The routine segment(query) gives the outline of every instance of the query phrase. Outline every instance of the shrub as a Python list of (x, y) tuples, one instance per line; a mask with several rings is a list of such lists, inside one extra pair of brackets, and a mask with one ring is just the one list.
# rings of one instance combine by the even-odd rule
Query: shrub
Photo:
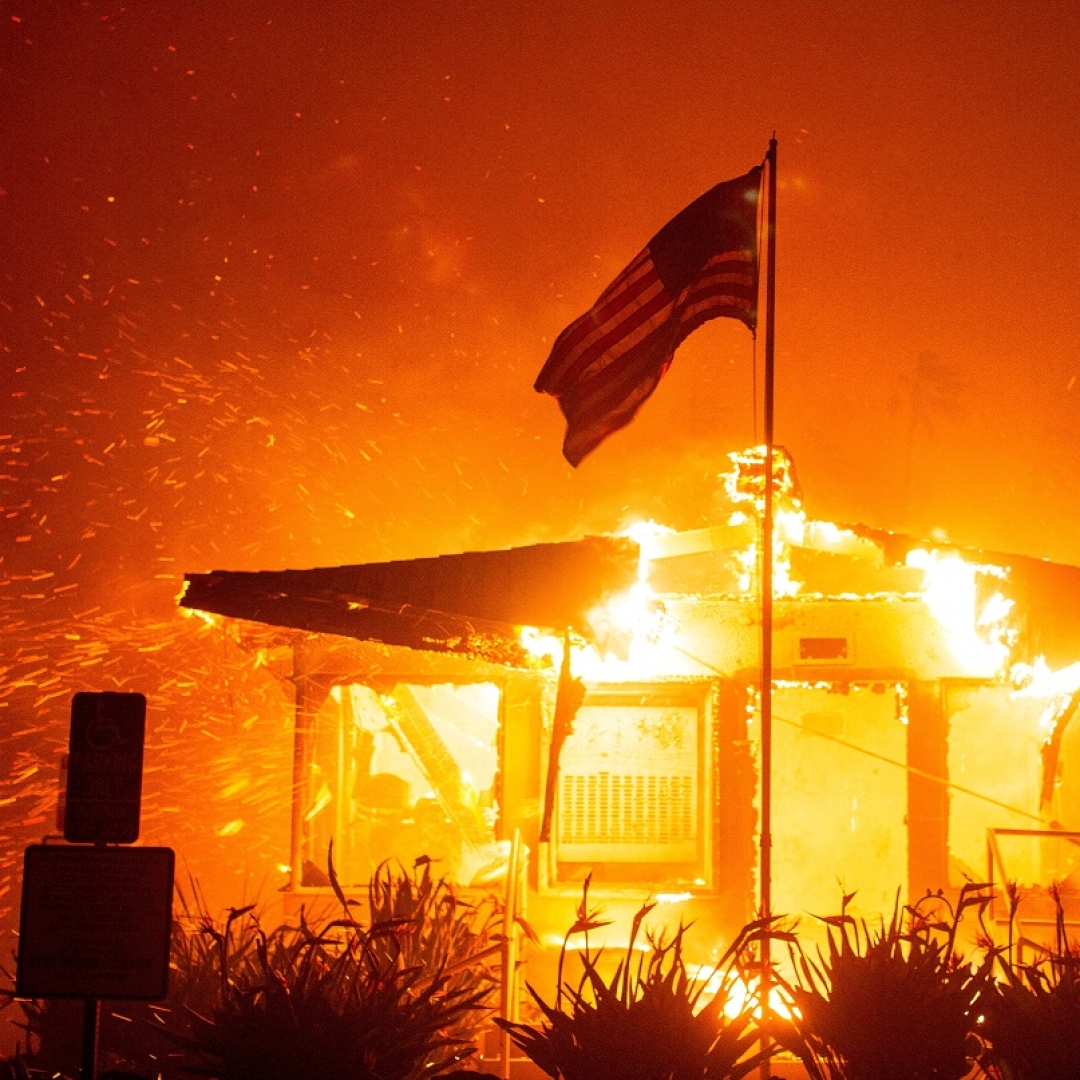
[[(499, 948), (492, 929), (495, 911), (488, 918), (460, 902), (445, 879), (433, 881), (426, 861), (412, 875), (382, 866), (370, 885), (371, 925), (366, 928), (351, 918), (351, 904), (337, 884), (330, 855), (331, 880), (344, 914), (315, 931), (302, 916), (298, 928), (283, 926), (266, 935), (249, 909), (233, 912), (221, 932), (207, 922), (202, 929), (214, 942), (221, 991), (209, 1016), (193, 1013), (191, 1034), (181, 1040), (192, 1058), (189, 1070), (223, 1080), (285, 1080), (308, 1075), (325, 1080), (418, 1080), (450, 1069), (476, 1051), (472, 1040), (488, 1010), (497, 983), (483, 960)], [(232, 922), (246, 918), (235, 946), (231, 942)], [(242, 967), (230, 959), (233, 955), (243, 958)]]
[[(738, 960), (752, 939), (764, 931), (764, 924), (751, 924), (721, 959), (717, 972), (721, 990), (708, 1002), (701, 1002), (707, 981), (692, 977), (682, 956), (686, 927), (681, 925), (669, 940), (648, 936), (648, 954), (634, 951), (643, 920), (655, 905), (646, 903), (636, 914), (626, 952), (607, 981), (598, 970), (602, 951), (589, 948), (587, 933), (606, 924), (588, 906), (588, 878), (576, 922), (565, 935), (560, 957), (555, 1002), (549, 1006), (530, 985), (529, 990), (544, 1019), (539, 1025), (494, 1020), (535, 1064), (556, 1080), (596, 1080), (602, 1076), (629, 1080), (737, 1080), (761, 1064), (763, 1052), (750, 1053), (759, 1038), (750, 1001), (730, 1017), (723, 1011), (730, 990), (738, 975)], [(567, 942), (573, 934), (586, 934), (586, 946), (580, 957), (584, 972), (575, 986), (563, 978)]]
[[(500, 950), (501, 915), (493, 898), (478, 906), (464, 903), (445, 879), (432, 879), (429, 863), (422, 861), (411, 872), (384, 863), (369, 885), (370, 924), (362, 925), (353, 918), (354, 902), (346, 898), (334, 877), (331, 851), (331, 881), (342, 909), (340, 916), (313, 927), (302, 909), (298, 924), (264, 930), (252, 905), (230, 910), (223, 924), (211, 918), (194, 882), (188, 896), (178, 890), (171, 945), (169, 997), (163, 1003), (113, 1002), (102, 1005), (102, 1067), (117, 1066), (172, 1078), (195, 1074), (230, 1080), (271, 1080), (309, 1076), (325, 1080), (411, 1080), (453, 1069), (475, 1052), (475, 1038), (491, 1011), (498, 981), (492, 962)], [(28, 1064), (47, 1067), (49, 1076), (74, 1075), (79, 1056), (59, 1062), (62, 1045), (81, 1030), (64, 1001), (19, 1001), (33, 1050)], [(127, 1019), (113, 1020), (113, 1009)]]
[[(1056, 906), (1055, 941), (1042, 956), (1030, 963), (1014, 961), (1011, 946), (995, 953), (1004, 977), (988, 989), (982, 1002), (983, 1030), (987, 1045), (980, 1062), (991, 1075), (1006, 1080), (1039, 1080), (1080, 1076), (1080, 945), (1068, 941), (1060, 888), (1052, 885), (1050, 892)], [(1020, 896), (1014, 886), (1009, 886), (1010, 928), (1014, 926)]]
[[(459, 1041), (475, 1040), (489, 1019), (488, 1004), (500, 984), (492, 961), (502, 956), (502, 914), (497, 900), (490, 894), (478, 905), (464, 902), (445, 879), (432, 879), (429, 860), (421, 860), (411, 875), (386, 863), (379, 867), (368, 886), (368, 901), (371, 923), (367, 944), (379, 965), (441, 973), (450, 992), (477, 996), (483, 1007), (462, 1012), (455, 1021), (454, 1032)], [(332, 885), (346, 913), (353, 903), (346, 899), (331, 874)]]
[(965, 963), (955, 951), (957, 929), (964, 912), (972, 906), (982, 910), (989, 901), (988, 885), (966, 885), (957, 906), (946, 921), (923, 914), (919, 905), (901, 908), (898, 900), (890, 920), (874, 927), (846, 913), (853, 894), (844, 897), (840, 915), (823, 920), (828, 925), (827, 944), (812, 958), (799, 946), (791, 948), (797, 983), (789, 987), (796, 1009), (785, 1043), (801, 1058), (811, 1080), (959, 1080), (969, 1073), (979, 1052), (974, 1005), (989, 982), (991, 955), (977, 967)]

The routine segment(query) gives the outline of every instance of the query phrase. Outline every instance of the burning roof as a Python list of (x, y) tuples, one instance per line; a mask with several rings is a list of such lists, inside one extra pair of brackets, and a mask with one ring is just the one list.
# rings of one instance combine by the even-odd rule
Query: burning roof
[[(522, 638), (522, 626), (557, 635), (571, 627), (584, 642), (626, 658), (626, 641), (663, 610), (658, 597), (751, 599), (755, 595), (763, 474), (763, 447), (732, 454), (733, 471), (721, 475), (734, 511), (726, 524), (681, 533), (652, 524), (633, 530), (634, 537), (594, 537), (568, 542), (322, 569), (249, 572), (217, 571), (186, 576), (182, 607), (276, 626), (432, 651), (457, 653), (499, 663), (532, 666), (539, 646)], [(776, 447), (773, 462), (777, 509), (774, 591), (786, 600), (922, 599), (942, 623), (954, 623), (970, 648), (960, 649), (972, 670), (1004, 672), (1007, 664), (1043, 662), (1054, 669), (1080, 658), (1080, 569), (1026, 557), (986, 551), (869, 528), (810, 520), (804, 512), (794, 465), (785, 450)], [(634, 589), (629, 610), (601, 611), (600, 607)]]
[(1005, 582), (1003, 590), (1015, 606), (1014, 620), (1019, 639), (1016, 659), (1030, 660), (1039, 655), (1054, 669), (1075, 662), (1080, 655), (1080, 568), (1025, 556), (919, 539), (863, 526), (847, 526), (850, 532), (872, 542), (881, 549), (885, 566), (911, 565), (910, 552), (921, 550), (933, 552), (940, 556), (951, 554), (971, 565), (985, 569), (984, 578), (992, 571), (999, 571), (1000, 580)]
[(577, 541), (328, 568), (249, 572), (223, 571), (186, 575), (181, 607), (272, 625), (428, 650), (463, 653), (502, 663), (527, 663), (516, 629), (524, 624), (559, 631), (569, 626), (584, 630), (586, 612), (610, 594), (629, 588), (638, 578), (639, 545), (627, 538), (589, 537)]

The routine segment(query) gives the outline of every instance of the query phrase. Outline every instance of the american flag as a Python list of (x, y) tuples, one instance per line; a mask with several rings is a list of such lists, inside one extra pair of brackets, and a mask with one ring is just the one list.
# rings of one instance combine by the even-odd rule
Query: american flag
[(703, 322), (720, 317), (736, 318), (755, 330), (758, 275), (758, 206), (762, 169), (759, 165), (741, 177), (716, 185), (668, 222), (586, 312), (562, 331), (535, 383), (535, 390), (555, 396), (568, 423), (562, 453), (574, 467), (609, 434), (628, 424), (659, 383), (680, 343)]

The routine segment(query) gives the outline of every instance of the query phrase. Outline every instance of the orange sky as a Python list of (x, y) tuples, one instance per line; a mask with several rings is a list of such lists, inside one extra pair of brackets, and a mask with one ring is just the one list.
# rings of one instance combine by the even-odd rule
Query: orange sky
[[(5, 374), (11, 433), (26, 462), (8, 491), (22, 564), (66, 567), (97, 519), (146, 571), (149, 546), (175, 570), (315, 565), (508, 544), (606, 529), (635, 514), (690, 527), (707, 518), (724, 454), (755, 439), (752, 339), (740, 326), (712, 324), (683, 347), (668, 379), (637, 420), (573, 472), (559, 457), (562, 423), (556, 404), (530, 389), (552, 339), (670, 216), (706, 188), (759, 162), (775, 129), (780, 155), (777, 438), (794, 453), (811, 514), (1080, 562), (1070, 491), (1077, 487), (1078, 150), (1080, 16), (1074, 4), (528, 3), (127, 4), (6, 1), (4, 9), (2, 212)], [(42, 511), (61, 532), (41, 533)]]
[[(292, 0), (0, 0), (0, 558), (0, 925), (11, 920), (22, 848), (49, 828), (72, 691), (141, 689), (149, 698), (144, 840), (175, 845), (192, 872), (261, 873), (272, 892), (288, 823), (289, 694), (218, 633), (177, 615), (175, 600), (184, 572), (335, 565), (569, 538), (649, 517), (685, 529), (717, 521), (726, 455), (761, 438), (753, 339), (738, 323), (714, 322), (694, 334), (637, 420), (573, 470), (561, 459), (562, 415), (531, 387), (553, 341), (667, 220), (704, 190), (759, 163), (774, 131), (779, 141), (777, 437), (795, 457), (809, 514), (1080, 564), (1078, 427), (1080, 7), (1065, 0), (1028, 3), (566, 2), (503, 0)], [(245, 902), (236, 876), (225, 881), (223, 901)]]

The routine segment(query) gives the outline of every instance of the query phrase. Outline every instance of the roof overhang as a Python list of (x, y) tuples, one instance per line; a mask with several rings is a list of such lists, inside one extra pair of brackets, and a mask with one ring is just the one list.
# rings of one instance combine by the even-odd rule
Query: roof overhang
[(274, 571), (219, 571), (186, 575), (181, 607), (270, 625), (434, 651), (461, 653), (516, 666), (527, 662), (516, 628), (529, 625), (558, 632), (570, 626), (587, 635), (587, 613), (611, 594), (626, 589), (638, 579), (639, 544), (627, 538), (589, 537), (576, 541), (328, 568)]

